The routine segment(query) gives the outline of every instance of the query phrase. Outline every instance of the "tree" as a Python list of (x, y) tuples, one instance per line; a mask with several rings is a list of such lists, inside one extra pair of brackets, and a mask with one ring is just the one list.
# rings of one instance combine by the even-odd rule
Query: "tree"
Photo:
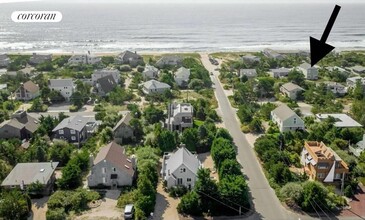
[(145, 110), (143, 113), (143, 115), (146, 121), (150, 124), (154, 124), (163, 120), (164, 118), (164, 112), (162, 110), (158, 109), (154, 106), (153, 105), (149, 105)]
[(260, 119), (256, 117), (254, 117), (252, 121), (249, 124), (249, 128), (251, 131), (252, 132), (257, 133), (262, 132), (263, 128), (262, 129), (262, 124)]
[(182, 133), (181, 137), (180, 139), (183, 144), (185, 144), (186, 148), (190, 151), (196, 151), (197, 144), (199, 140), (197, 134), (197, 129), (195, 128), (186, 128)]
[(364, 97), (364, 89), (362, 84), (360, 80), (357, 80), (355, 88), (353, 90), (353, 94), (352, 92), (353, 97), (357, 100), (362, 100)]
[(294, 69), (290, 71), (288, 75), (288, 80), (298, 85), (303, 86), (305, 81), (305, 79), (304, 74), (300, 71), (296, 69)]
[(237, 110), (237, 115), (239, 118), (242, 124), (245, 124), (251, 122), (253, 118), (254, 113), (252, 109), (249, 106), (245, 105), (240, 105), (238, 111)]
[(27, 188), (26, 191), (27, 189), (28, 194), (37, 194), (35, 195), (41, 194), (44, 188), (43, 184), (40, 183), (38, 179), (36, 182), (32, 182)]
[(81, 171), (80, 167), (75, 162), (71, 161), (62, 169), (62, 176), (61, 180), (60, 178), (58, 183), (60, 188), (65, 189), (74, 189), (78, 187), (82, 184), (82, 180)]
[(215, 164), (217, 168), (220, 168), (221, 162), (222, 162), (226, 159), (234, 159), (236, 158), (236, 154), (233, 143), (229, 140), (221, 138), (220, 138), (213, 140), (213, 144), (211, 150), (211, 155)]
[(105, 144), (109, 142), (113, 139), (113, 131), (111, 127), (105, 127), (100, 133), (100, 139), (102, 144)]
[(190, 191), (192, 192), (189, 192), (182, 197), (180, 202), (177, 207), (178, 212), (180, 213), (197, 216), (200, 215), (201, 215), (201, 211), (199, 201), (199, 195), (194, 191)]
[(327, 205), (326, 197), (327, 199), (328, 190), (320, 183), (316, 181), (306, 181), (303, 185), (303, 192), (302, 196), (300, 200), (300, 205), (304, 211), (314, 211), (313, 208), (313, 204), (312, 206), (314, 200), (322, 209), (326, 208), (327, 210), (326, 203)]
[(174, 150), (177, 146), (177, 143), (175, 137), (174, 132), (167, 130), (163, 129), (160, 133), (156, 135), (156, 146), (160, 148), (162, 152), (170, 152)]
[(61, 140), (55, 140), (53, 144), (49, 149), (49, 157), (52, 161), (56, 161), (59, 162), (59, 166), (62, 167), (66, 164), (67, 164), (71, 157), (72, 153), (75, 148), (73, 145), (68, 143), (68, 142)]
[(281, 162), (278, 163), (273, 165), (272, 165), (270, 169), (269, 168), (270, 177), (274, 179), (275, 182), (281, 185), (286, 184), (286, 183), (291, 181), (293, 178), (292, 174), (287, 165), (285, 165)]
[(227, 129), (222, 128), (218, 128), (218, 130), (216, 132), (215, 138), (221, 138), (229, 140), (233, 142), (233, 139), (231, 135), (230, 134)]
[(289, 182), (282, 187), (280, 191), (280, 195), (297, 203), (298, 203), (301, 197), (302, 197), (303, 189), (303, 188), (299, 183)]
[(1, 194), (0, 211), (0, 217), (2, 217), (6, 220), (10, 220), (27, 219), (29, 211), (30, 211), (31, 207), (31, 202), (29, 197), (21, 192), (17, 190), (12, 190), (8, 192), (4, 192)]
[(242, 175), (241, 168), (240, 164), (234, 159), (225, 159), (221, 164), (221, 165), (219, 168), (218, 172), (220, 179), (224, 178), (228, 176), (235, 175)]
[(81, 92), (79, 91), (77, 91), (73, 93), (70, 99), (74, 106), (76, 106), (79, 110), (84, 104), (84, 97), (83, 97)]
[(139, 119), (135, 118), (134, 118), (130, 120), (130, 126), (131, 126), (133, 130), (134, 136), (137, 141), (142, 139), (144, 133), (142, 124)]
[(199, 194), (201, 203), (201, 208), (203, 212), (207, 212), (208, 210), (213, 211), (219, 206), (217, 206), (217, 202), (213, 199), (211, 198), (219, 199), (218, 188), (215, 182), (215, 181), (210, 178), (210, 170), (208, 169), (199, 169), (197, 175), (198, 179), (195, 184), (195, 191)]

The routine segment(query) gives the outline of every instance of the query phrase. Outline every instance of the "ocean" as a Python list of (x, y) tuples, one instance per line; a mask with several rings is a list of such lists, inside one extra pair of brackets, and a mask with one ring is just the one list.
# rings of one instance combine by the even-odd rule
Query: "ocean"
[[(309, 50), (309, 35), (320, 39), (335, 4), (167, 4), (143, 4), (93, 3), (85, 4), (29, 2), (23, 3), (0, 4), (0, 52), (24, 52), (83, 53), (89, 51), (93, 53), (110, 52), (118, 52), (126, 49), (142, 52), (202, 52), (225, 51), (254, 51), (269, 48), (286, 50), (291, 49), (300, 49)], [(338, 50), (357, 49), (365, 49), (365, 4), (347, 4), (343, 5), (327, 42), (332, 45)], [(14, 23), (11, 19), (11, 13), (17, 10), (53, 10), (60, 11), (63, 15), (63, 20), (59, 23)]]

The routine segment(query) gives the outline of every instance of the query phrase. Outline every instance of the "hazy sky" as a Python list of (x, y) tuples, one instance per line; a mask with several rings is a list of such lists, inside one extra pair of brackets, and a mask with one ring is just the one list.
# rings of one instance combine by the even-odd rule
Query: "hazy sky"
[(365, 0), (0, 0), (0, 3), (23, 2), (34, 1), (57, 2), (82, 2), (86, 3), (91, 2), (98, 2), (103, 3), (107, 2), (112, 3), (331, 3), (335, 4), (348, 3), (365, 3)]

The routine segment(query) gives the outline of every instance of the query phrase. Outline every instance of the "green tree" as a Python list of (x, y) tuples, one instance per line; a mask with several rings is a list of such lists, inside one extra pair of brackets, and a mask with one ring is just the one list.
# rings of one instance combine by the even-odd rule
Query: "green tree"
[(313, 208), (313, 204), (312, 206), (314, 200), (322, 209), (328, 208), (326, 206), (327, 202), (326, 200), (328, 192), (328, 190), (320, 183), (316, 181), (308, 181), (303, 184), (303, 192), (302, 196), (300, 200), (300, 205), (304, 211), (314, 211)]
[(163, 120), (164, 118), (164, 112), (162, 110), (158, 109), (154, 106), (152, 105), (150, 105), (144, 110), (143, 115), (146, 121), (150, 124), (154, 124)]
[(234, 159), (224, 159), (219, 168), (218, 172), (220, 179), (224, 178), (228, 176), (235, 175), (242, 175), (241, 168), (240, 164)]
[(280, 195), (287, 199), (289, 199), (297, 203), (298, 203), (302, 196), (303, 190), (303, 188), (299, 183), (289, 182), (282, 187), (280, 191)]
[(29, 212), (31, 208), (31, 203), (30, 198), (26, 195), (28, 194), (24, 194), (17, 190), (12, 190), (8, 192), (4, 192), (1, 194), (0, 211), (0, 217), (4, 218), (6, 220), (16, 220), (27, 219)]
[(195, 191), (199, 194), (201, 203), (201, 208), (203, 212), (207, 212), (208, 210), (213, 211), (217, 208), (217, 202), (213, 199), (212, 198), (218, 199), (219, 198), (218, 187), (215, 181), (210, 178), (210, 170), (208, 169), (199, 169), (197, 175), (198, 179), (195, 184)]
[(290, 71), (288, 75), (288, 80), (298, 85), (303, 86), (305, 82), (305, 78), (303, 73), (300, 71), (296, 69), (294, 69)]
[(162, 152), (170, 152), (174, 150), (177, 146), (177, 143), (175, 137), (174, 132), (167, 130), (163, 129), (160, 133), (156, 135), (156, 146), (160, 148)]
[(197, 133), (197, 129), (195, 128), (186, 128), (188, 129), (184, 129), (184, 131), (183, 131), (180, 139), (183, 144), (185, 144), (186, 148), (190, 151), (196, 151), (197, 144), (199, 140), (198, 137)]
[(357, 100), (362, 100), (364, 97), (364, 89), (362, 84), (360, 80), (359, 79), (356, 83), (356, 85), (354, 89), (353, 90), (353, 94), (352, 92), (353, 97)]
[(186, 214), (190, 215), (197, 216), (201, 215), (201, 211), (199, 201), (199, 195), (194, 191), (190, 191), (192, 192), (189, 192), (182, 197), (179, 204), (178, 203), (177, 209), (179, 213)]
[(220, 168), (221, 162), (222, 162), (226, 159), (234, 159), (236, 158), (236, 154), (233, 143), (229, 140), (221, 138), (220, 138), (213, 140), (213, 144), (211, 150), (211, 155), (214, 162), (217, 168)]
[(62, 178), (58, 180), (60, 181), (58, 183), (60, 188), (63, 189), (74, 189), (78, 187), (82, 184), (82, 175), (81, 177), (82, 172), (79, 166), (75, 162), (71, 161), (62, 169)]

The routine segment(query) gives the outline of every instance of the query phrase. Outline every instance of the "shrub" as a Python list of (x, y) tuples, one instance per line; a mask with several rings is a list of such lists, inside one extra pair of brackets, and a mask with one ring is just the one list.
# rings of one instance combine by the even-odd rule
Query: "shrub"
[(73, 105), (69, 107), (69, 111), (72, 112), (77, 112), (80, 108), (77, 106)]
[(169, 195), (172, 197), (177, 198), (175, 197), (180, 197), (184, 195), (188, 192), (188, 189), (184, 186), (174, 186), (176, 187), (171, 187), (169, 190)]
[(142, 66), (138, 66), (137, 69), (138, 72), (142, 73), (144, 71), (144, 67)]
[(344, 190), (344, 195), (349, 198), (352, 198), (354, 196), (354, 192), (351, 186), (352, 185), (348, 185)]
[(298, 202), (302, 195), (303, 191), (303, 187), (298, 183), (290, 182), (283, 186), (281, 190), (280, 191), (280, 195), (285, 198), (288, 198), (296, 202)]
[(46, 213), (46, 219), (49, 220), (65, 220), (67, 216), (65, 211), (64, 208), (57, 208), (55, 209), (48, 209)]
[(128, 65), (121, 65), (123, 66), (119, 66), (121, 67), (119, 68), (121, 72), (128, 72), (132, 71), (131, 67)]
[(137, 192), (138, 191), (135, 190), (131, 191), (124, 193), (118, 198), (117, 207), (125, 207), (125, 205), (130, 204), (134, 204), (137, 199)]
[(182, 213), (190, 215), (201, 215), (201, 211), (199, 201), (199, 195), (194, 191), (190, 191), (192, 192), (189, 192), (182, 197), (180, 202), (177, 207), (177, 211), (180, 213)]

